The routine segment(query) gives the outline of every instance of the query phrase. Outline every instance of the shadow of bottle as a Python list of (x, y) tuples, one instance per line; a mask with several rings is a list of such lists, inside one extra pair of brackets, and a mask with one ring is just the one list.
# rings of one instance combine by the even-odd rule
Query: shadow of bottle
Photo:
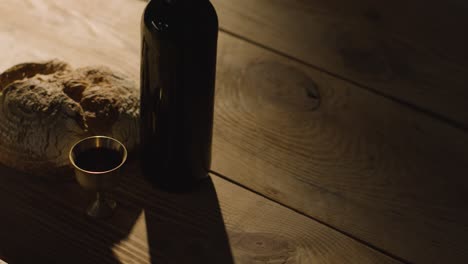
[(223, 219), (219, 205), (215, 189), (211, 179), (205, 179), (196, 189), (186, 193), (171, 196), (171, 202), (172, 208), (165, 212), (148, 204), (144, 207), (145, 213), (149, 246), (152, 263), (215, 263), (234, 264), (233, 259)]
[[(210, 177), (201, 181), (189, 191), (177, 192), (173, 191), (169, 192), (153, 187), (140, 177), (129, 177), (124, 180), (124, 192), (128, 192), (135, 199), (132, 203), (138, 204), (144, 211), (148, 246), (151, 263), (176, 263), (180, 264), (189, 263), (213, 263), (234, 264), (233, 258), (215, 187)], [(133, 167), (132, 172), (137, 172), (138, 168)]]

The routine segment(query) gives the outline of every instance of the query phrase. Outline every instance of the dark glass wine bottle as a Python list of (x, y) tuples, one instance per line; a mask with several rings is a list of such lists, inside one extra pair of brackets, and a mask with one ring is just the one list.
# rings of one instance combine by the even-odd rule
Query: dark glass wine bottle
[(209, 0), (151, 0), (145, 9), (142, 20), (141, 89), (141, 123), (140, 130), (142, 171), (149, 181), (164, 188), (173, 189), (184, 189), (189, 188), (200, 179), (207, 177), (211, 161), (211, 149), (213, 118), (218, 22), (216, 13)]

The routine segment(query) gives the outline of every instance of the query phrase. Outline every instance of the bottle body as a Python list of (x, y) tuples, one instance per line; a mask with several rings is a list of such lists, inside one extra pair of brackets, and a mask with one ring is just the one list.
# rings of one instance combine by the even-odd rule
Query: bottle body
[(190, 186), (199, 179), (206, 177), (210, 166), (213, 117), (218, 23), (216, 13), (208, 0), (186, 1), (151, 0), (145, 10), (142, 20), (142, 41), (140, 107), (141, 122), (140, 129), (142, 170), (147, 179), (154, 184), (173, 189), (185, 188)]

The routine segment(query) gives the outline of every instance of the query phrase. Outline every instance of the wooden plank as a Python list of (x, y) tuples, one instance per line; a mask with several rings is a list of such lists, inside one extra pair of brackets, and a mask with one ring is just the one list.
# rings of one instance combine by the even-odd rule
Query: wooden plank
[(125, 169), (123, 182), (113, 195), (120, 205), (114, 217), (105, 221), (93, 221), (84, 216), (85, 205), (91, 200), (91, 193), (85, 193), (74, 181), (46, 182), (0, 167), (0, 209), (2, 213), (0, 220), (0, 247), (6, 261), (13, 263), (227, 263), (390, 263), (399, 263), (345, 236), (277, 204), (216, 177), (206, 181), (196, 191), (181, 194), (167, 193), (151, 188), (139, 175), (137, 163), (133, 162)]
[(246, 186), (347, 232), (389, 252), (415, 263), (468, 263), (468, 251), (465, 246), (468, 242), (468, 212), (466, 203), (468, 190), (468, 135), (464, 132), (384, 98), (260, 48), (239, 40), (222, 36), (219, 47), (219, 64), (215, 114), (214, 158), (213, 169)]
[[(459, 176), (465, 172), (466, 136), (424, 116), (402, 108), (398, 105), (341, 81), (229, 36), (221, 33), (220, 43), (214, 150), (214, 169), (254, 189), (395, 254), (421, 263), (446, 262), (466, 259), (466, 252), (462, 246), (467, 233), (465, 208), (462, 201), (466, 192), (466, 182)], [(34, 0), (22, 2), (7, 0), (0, 2), (0, 14), (4, 23), (0, 24), (0, 46), (9, 52), (1, 54), (0, 71), (18, 62), (56, 57), (66, 60), (76, 66), (95, 64), (105, 64), (138, 78), (139, 66), (139, 22), (144, 2), (117, 0), (111, 5), (104, 1), (48, 1)], [(318, 110), (313, 88), (316, 84), (321, 100)], [(441, 136), (447, 137), (444, 142), (439, 141)], [(426, 150), (428, 143), (434, 145)], [(460, 146), (454, 146), (458, 139)]]
[(75, 67), (90, 65), (105, 65), (121, 71), (132, 76), (136, 79), (139, 75), (140, 51), (140, 17), (145, 3), (139, 2), (129, 4), (122, 0), (111, 5), (105, 1), (84, 0), (74, 4), (70, 1), (37, 0), (21, 1), (0, 1), (0, 11), (3, 17), (0, 27), (0, 48), (6, 52), (1, 53), (0, 72), (17, 63), (34, 60), (47, 60), (53, 58), (58, 58), (69, 62)]
[[(231, 263), (231, 256), (238, 263), (346, 263), (356, 261), (360, 263), (399, 263), (362, 245), (347, 237), (294, 212), (215, 177), (212, 184), (208, 182), (197, 192), (181, 195), (163, 193), (151, 189), (138, 177), (125, 178), (121, 188), (115, 194), (120, 206), (115, 218), (104, 222), (93, 222), (83, 217), (83, 209), (91, 197), (69, 181), (58, 183), (36, 180), (0, 166), (0, 208), (3, 216), (0, 220), (0, 251), (7, 261), (14, 263), (48, 262), (85, 263), (147, 263), (151, 260), (163, 263)], [(54, 58), (65, 59), (76, 66), (95, 64), (104, 64), (121, 70), (137, 78), (138, 74), (139, 48), (138, 25), (144, 2), (116, 0), (113, 5), (108, 5), (107, 1), (16, 1), (10, 0), (0, 2), (0, 14), (5, 22), (0, 25), (0, 44), (7, 53), (2, 53), (0, 69), (4, 69), (18, 62)], [(137, 167), (128, 168), (126, 174), (138, 175)]]
[(442, 2), (434, 1), (377, 1), (365, 0), (353, 1), (333, 0), (329, 1), (311, 0), (236, 0), (212, 0), (218, 12), (221, 28), (239, 35), (327, 71), (359, 84), (369, 89), (415, 106), (433, 114), (454, 125), (468, 129), (468, 113), (466, 105), (468, 95), (464, 77), (468, 75), (468, 38), (463, 34), (467, 20), (468, 5), (466, 1), (451, 0)]

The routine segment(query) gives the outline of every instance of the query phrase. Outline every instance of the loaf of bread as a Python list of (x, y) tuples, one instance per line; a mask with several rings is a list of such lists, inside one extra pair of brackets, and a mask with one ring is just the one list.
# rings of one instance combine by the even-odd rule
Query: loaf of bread
[(91, 135), (105, 135), (113, 137), (121, 141), (130, 152), (135, 149), (138, 143), (138, 129), (139, 103), (138, 90), (135, 83), (130, 79), (105, 67), (87, 67), (74, 70), (66, 63), (54, 60), (42, 63), (24, 63), (13, 67), (0, 74), (0, 163), (24, 172), (40, 175), (53, 175), (69, 167), (68, 154), (71, 147), (76, 141)]

